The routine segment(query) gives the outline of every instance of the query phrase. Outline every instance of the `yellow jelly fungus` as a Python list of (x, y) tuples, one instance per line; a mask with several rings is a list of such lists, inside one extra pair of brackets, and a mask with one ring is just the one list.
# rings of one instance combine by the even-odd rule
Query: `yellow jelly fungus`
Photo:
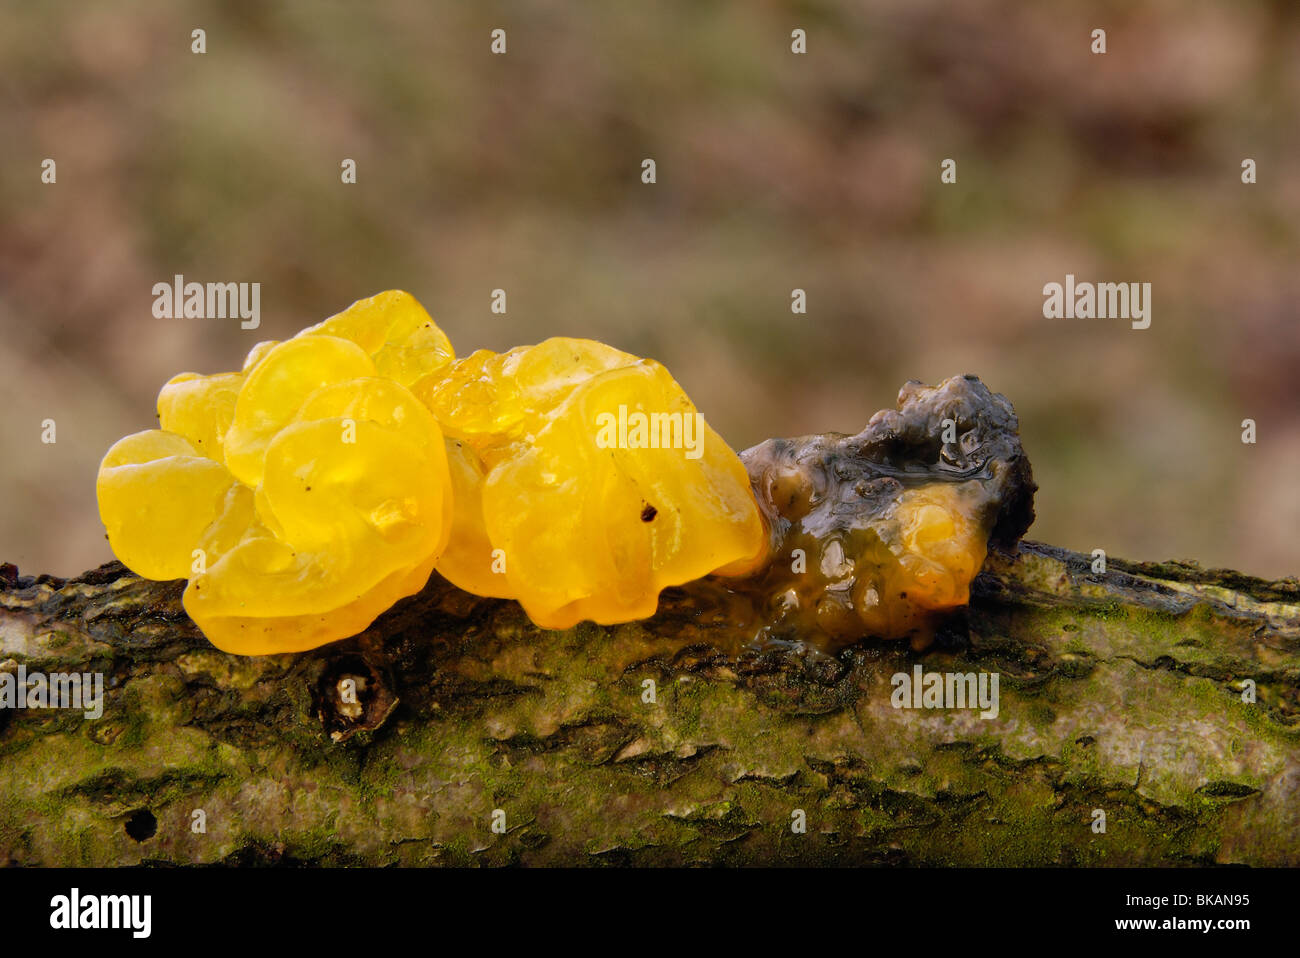
[(408, 387), (423, 377), (444, 367), (454, 359), (454, 352), (448, 338), (414, 297), (404, 291), (392, 290), (359, 301), (341, 313), (301, 332), (298, 336), (327, 335), (351, 340), (372, 356), (378, 374)]
[(252, 347), (247, 356), (243, 365), (242, 372), (246, 373), (250, 371), (264, 359), (274, 347), (280, 345), (279, 341), (264, 341), (258, 343)]
[(1033, 481), (1010, 403), (970, 376), (902, 387), (897, 410), (878, 412), (858, 436), (827, 435), (765, 442), (738, 457), (709, 426), (664, 367), (591, 340), (558, 338), (500, 353), (481, 350), (457, 361), (447, 338), (410, 294), (390, 290), (365, 300), (283, 342), (257, 343), (239, 372), (177, 375), (158, 394), (159, 428), (126, 436), (107, 451), (96, 482), (100, 511), (116, 556), (143, 577), (188, 579), (184, 607), (215, 646), (244, 655), (299, 651), (359, 633), (400, 598), (419, 592), (435, 568), (453, 584), (478, 595), (515, 599), (539, 627), (567, 628), (585, 619), (608, 625), (654, 615), (662, 589), (689, 583), (710, 601), (723, 594), (726, 622), (755, 641), (856, 641), (867, 636), (929, 642), (946, 614), (966, 603), (991, 541), (1002, 547), (1017, 541), (1032, 520)]
[[(211, 642), (228, 651), (249, 654), (297, 651), (356, 634), (399, 599), (422, 589), (448, 539), (452, 517), (451, 485), (442, 432), (433, 416), (397, 379), (379, 375), (382, 367), (412, 379), (450, 360), (450, 346), (410, 295), (390, 292), (351, 307), (333, 335), (321, 330), (286, 342), (258, 343), (238, 373), (177, 375), (159, 392), (159, 429), (136, 434), (116, 443), (103, 460), (97, 483), (100, 512), (116, 555), (138, 574), (158, 579), (189, 578), (183, 604)], [(437, 361), (410, 353), (431, 341)]]
[(96, 489), (114, 553), (135, 572), (153, 578), (188, 578), (184, 607), (211, 641), (224, 650), (253, 655), (303, 650), (358, 633), (394, 602), (421, 589), (435, 566), (451, 581), (477, 594), (517, 599), (538, 625), (561, 629), (586, 618), (609, 624), (653, 615), (661, 590), (719, 570), (735, 571), (761, 563), (768, 547), (767, 531), (740, 460), (708, 426), (664, 367), (595, 342), (561, 338), (499, 354), (482, 351), (458, 362), (445, 335), (410, 294), (392, 290), (359, 302), (288, 341), (256, 344), (239, 373), (177, 375), (162, 388), (158, 403), (161, 429), (123, 438), (104, 458)]
[(224, 438), (233, 418), (236, 400), (244, 379), (243, 373), (230, 373), (204, 376), (193, 373), (183, 373), (170, 380), (159, 393), (157, 405), (161, 430), (187, 437), (202, 456), (224, 462)]
[(595, 341), (555, 337), (534, 346), (524, 346), (499, 354), (483, 349), (416, 383), (412, 389), (433, 411), (449, 437), (466, 440), (482, 454), (510, 440), (526, 440), (552, 419), (552, 414), (569, 393), (601, 373), (642, 362), (636, 357)]
[[(263, 481), (254, 494), (232, 497), (222, 518), (201, 546), (212, 552), (206, 572), (192, 578), (184, 595), (186, 610), (215, 645), (248, 654), (305, 649), (359, 632), (395, 601), (422, 588), (447, 537), (451, 520), (450, 485), (440, 431), (421, 406), (425, 416), (400, 424), (390, 420), (337, 417), (294, 422), (281, 431), (268, 447)], [(402, 390), (396, 383), (385, 383), (385, 389)], [(410, 397), (407, 408), (420, 405)], [(345, 439), (354, 428), (354, 442)]]
[(450, 538), (446, 549), (439, 558), (438, 569), (443, 576), (463, 590), (478, 595), (497, 598), (514, 598), (516, 593), (504, 573), (508, 566), (504, 551), (495, 550), (487, 532), (482, 503), (484, 476), (483, 466), (477, 454), (465, 440), (448, 439), (446, 448), (455, 507)]
[(143, 577), (165, 580), (189, 576), (193, 550), (201, 534), (220, 513), (233, 480), (224, 466), (199, 454), (188, 438), (160, 430), (150, 430), (125, 437), (111, 447), (101, 465), (97, 482), (98, 506), (114, 552), (123, 563)]
[(737, 563), (750, 565), (766, 554), (766, 532), (738, 457), (706, 423), (663, 366), (588, 340), (556, 338), (498, 355), (480, 351), (414, 387), (458, 444), (451, 457), (458, 504), (451, 546), (437, 566), (441, 574), (466, 590), (517, 599), (534, 622), (546, 628), (567, 628), (585, 619), (610, 624), (654, 615), (661, 589), (687, 582)]
[(273, 347), (247, 375), (239, 391), (230, 428), (224, 437), (225, 462), (240, 481), (252, 486), (260, 482), (268, 445), (289, 422), (310, 394), (324, 386), (344, 380), (375, 375), (375, 367), (369, 355), (355, 343), (338, 337), (320, 335), (290, 340)]

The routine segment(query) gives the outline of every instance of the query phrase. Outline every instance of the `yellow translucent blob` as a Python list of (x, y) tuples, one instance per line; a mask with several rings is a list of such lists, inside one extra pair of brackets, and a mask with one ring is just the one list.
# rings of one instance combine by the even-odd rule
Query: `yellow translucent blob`
[(249, 654), (295, 651), (360, 631), (399, 598), (421, 589), (447, 540), (452, 519), (451, 486), (441, 432), (432, 416), (407, 390), (394, 382), (366, 377), (322, 387), (305, 400), (292, 421), (274, 436), (265, 453), (263, 480), (254, 494), (228, 501), (228, 514), (212, 527), (208, 542), (214, 557), (205, 574), (194, 577), (185, 593), (185, 608), (211, 641), (220, 647)]
[(517, 599), (538, 625), (561, 629), (584, 619), (616, 623), (654, 614), (661, 589), (725, 568), (751, 566), (767, 547), (766, 530), (739, 459), (711, 430), (664, 367), (590, 340), (558, 338), (499, 354), (481, 350), (458, 362), (446, 337), (409, 293), (390, 291), (360, 302), (289, 340), (254, 345), (241, 372), (173, 377), (158, 395), (161, 428), (122, 439), (106, 455), (97, 481), (100, 509), (116, 555), (136, 572), (154, 578), (188, 578), (184, 607), (212, 643), (230, 652), (260, 654), (303, 650), (360, 632), (396, 601), (419, 590), (436, 565), (450, 581), (477, 594)]
[(286, 342), (263, 342), (252, 348), (240, 373), (182, 374), (166, 383), (158, 399), (161, 428), (127, 437), (112, 447), (101, 465), (96, 487), (101, 511), (115, 554), (135, 572), (151, 578), (190, 578), (184, 599), (187, 611), (212, 642), (227, 651), (251, 654), (302, 650), (357, 633), (399, 599), (422, 588), (449, 537), (453, 515), (452, 485), (441, 427), (425, 406), (404, 386), (451, 361), (450, 344), (419, 305), (405, 293), (389, 293), (353, 305), (326, 330), (319, 328)]
[(163, 580), (187, 577), (191, 571), (194, 549), (205, 528), (218, 516), (234, 479), (223, 465), (201, 455), (185, 437), (160, 430), (151, 430), (124, 437), (111, 447), (100, 466), (96, 486), (99, 508), (114, 554), (131, 569), (144, 577)]
[(186, 437), (200, 454), (218, 461), (224, 461), (223, 441), (233, 419), (236, 400), (244, 379), (243, 373), (230, 373), (205, 376), (193, 373), (184, 373), (170, 379), (158, 394), (157, 407), (161, 429)]
[(482, 454), (502, 442), (524, 439), (544, 426), (568, 394), (600, 373), (641, 362), (637, 357), (592, 340), (554, 337), (534, 346), (518, 347), (500, 355), (483, 349), (450, 365), (438, 375), (425, 377), (412, 388), (438, 419), (448, 436), (466, 441)]
[(447, 439), (446, 446), (452, 495), (455, 506), (449, 541), (438, 561), (437, 568), (440, 574), (457, 587), (473, 594), (498, 598), (514, 598), (515, 594), (505, 575), (505, 552), (494, 547), (487, 533), (482, 504), (483, 487), (485, 479), (482, 462), (466, 441)]
[[(424, 587), (432, 571), (434, 558), (430, 557), (415, 566), (393, 572), (363, 594), (344, 600), (340, 605), (326, 604), (311, 612), (296, 614), (261, 614), (249, 615), (213, 613), (199, 598), (203, 589), (203, 580), (191, 580), (184, 596), (186, 610), (213, 644), (226, 651), (249, 655), (272, 654), (306, 650), (362, 632), (381, 614), (402, 598), (412, 595)], [(298, 569), (300, 577), (312, 576), (318, 571), (308, 565)], [(338, 598), (339, 592), (327, 596), (331, 603)]]
[[(708, 426), (664, 367), (590, 341), (559, 338), (499, 355), (478, 353), (453, 365), (443, 382), (417, 384), (416, 390), (429, 404), (448, 432), (462, 439), (453, 473), (475, 499), (481, 494), (482, 522), (475, 516), (457, 520), (447, 558), (437, 566), (451, 581), (484, 593), (516, 597), (536, 624), (563, 629), (587, 618), (603, 624), (652, 616), (663, 588), (689, 581), (736, 562), (751, 562), (766, 551), (766, 534), (740, 460)], [(495, 549), (503, 572), (484, 572)], [(620, 428), (620, 416), (631, 418), (632, 428)]]
[(310, 395), (299, 408), (294, 417), (295, 423), (334, 418), (380, 423), (424, 449), (442, 441), (442, 434), (437, 422), (425, 406), (407, 389), (393, 381), (377, 377), (360, 377), (322, 387)]
[(273, 349), (281, 343), (273, 340), (260, 342), (253, 346), (247, 355), (241, 371), (245, 373), (249, 372), (265, 358), (269, 353)]
[(344, 338), (354, 342), (373, 358), (378, 374), (408, 387), (421, 378), (444, 367), (454, 359), (454, 351), (447, 337), (415, 298), (403, 291), (392, 290), (356, 302), (346, 310), (302, 332), (299, 336), (326, 335)]
[(352, 341), (332, 336), (321, 335), (290, 340), (273, 347), (247, 375), (239, 391), (232, 422), (224, 441), (225, 460), (232, 473), (243, 483), (254, 486), (261, 481), (266, 450), (271, 440), (294, 416), (307, 397), (323, 386), (354, 378), (374, 375), (375, 367), (369, 356)]

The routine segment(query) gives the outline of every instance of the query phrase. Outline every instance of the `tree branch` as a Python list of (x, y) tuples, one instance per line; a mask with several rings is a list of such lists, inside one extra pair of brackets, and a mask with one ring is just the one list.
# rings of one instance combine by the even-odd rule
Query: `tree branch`
[[(0, 671), (104, 673), (103, 717), (68, 709), (25, 709), (0, 712), (0, 860), (33, 865), (248, 862), (401, 864), (778, 863), (1053, 864), (1300, 863), (1300, 585), (1175, 564), (1110, 563), (1105, 574), (1092, 574), (1089, 557), (1027, 541), (1014, 556), (992, 554), (976, 583), (966, 625), (918, 656), (900, 643), (859, 644), (834, 655), (795, 650), (758, 652), (721, 648), (680, 596), (667, 596), (658, 616), (643, 623), (548, 632), (535, 628), (515, 604), (462, 594), (438, 578), (355, 638), (296, 656), (238, 657), (214, 650), (182, 612), (179, 584), (142, 581), (114, 562), (73, 580), (19, 578), (13, 566), (0, 566)], [(998, 673), (998, 717), (982, 720), (973, 709), (894, 709), (891, 678), (920, 664), (926, 672)], [(359, 703), (340, 701), (341, 680), (353, 679)]]

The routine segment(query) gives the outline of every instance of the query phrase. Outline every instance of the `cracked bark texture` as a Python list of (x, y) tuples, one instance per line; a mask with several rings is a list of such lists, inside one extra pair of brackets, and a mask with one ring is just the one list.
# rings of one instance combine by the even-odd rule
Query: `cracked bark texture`
[[(20, 578), (13, 566), (0, 566), (0, 670), (102, 671), (106, 690), (102, 719), (69, 710), (5, 710), (0, 716), (0, 861), (24, 865), (133, 865), (141, 863), (482, 864), (872, 864), (981, 865), (1300, 864), (1300, 582), (1269, 582), (1181, 563), (1139, 564), (1111, 560), (1106, 574), (1090, 573), (1091, 558), (1027, 541), (1014, 556), (992, 554), (977, 581), (965, 624), (920, 654), (899, 643), (858, 645), (838, 652), (736, 650), (699, 620), (687, 595), (670, 592), (654, 620), (622, 626), (539, 631), (513, 603), (467, 596), (439, 579), (383, 616), (364, 635), (304, 654), (249, 658), (215, 651), (183, 614), (179, 584), (142, 581), (115, 562), (73, 580)], [(928, 671), (998, 672), (1001, 712), (989, 721), (971, 711), (894, 709), (890, 677), (919, 663)], [(356, 705), (340, 701), (345, 679), (358, 689)], [(1104, 834), (1092, 831), (1096, 808), (1107, 815)], [(806, 815), (806, 833), (792, 831), (797, 809)], [(194, 810), (204, 812), (206, 831), (194, 831)]]

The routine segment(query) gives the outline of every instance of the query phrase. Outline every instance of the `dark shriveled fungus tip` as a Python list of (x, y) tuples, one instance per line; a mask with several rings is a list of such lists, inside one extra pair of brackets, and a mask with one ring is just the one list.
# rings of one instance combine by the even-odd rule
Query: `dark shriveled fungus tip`
[(970, 583), (984, 562), (989, 546), (1010, 551), (1032, 523), (1035, 483), (1018, 435), (1018, 422), (1010, 402), (972, 376), (960, 376), (931, 387), (912, 380), (900, 389), (897, 409), (877, 412), (858, 435), (829, 434), (767, 441), (741, 454), (771, 535), (770, 562), (745, 578), (712, 580), (730, 594), (730, 616), (741, 608), (751, 642), (799, 642), (821, 647), (841, 645), (867, 638), (908, 638), (918, 648), (928, 645), (945, 616), (968, 603)]

